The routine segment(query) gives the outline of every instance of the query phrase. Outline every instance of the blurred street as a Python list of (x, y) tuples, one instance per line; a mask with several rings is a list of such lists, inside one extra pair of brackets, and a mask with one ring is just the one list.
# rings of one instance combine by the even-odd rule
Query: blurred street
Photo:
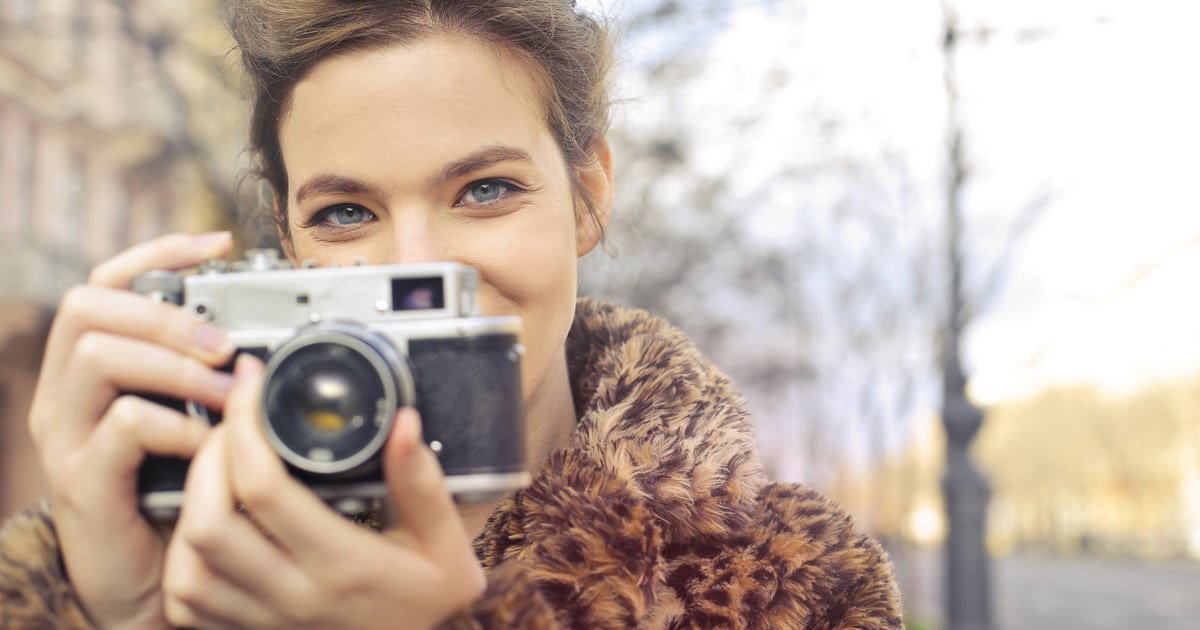
[[(993, 564), (993, 597), (997, 630), (1093, 630), (1151, 628), (1163, 630), (1200, 628), (1200, 564), (1177, 562), (1152, 563), (1091, 557), (1063, 557), (1024, 555), (998, 559)], [(914, 553), (896, 554), (897, 570), (911, 619), (928, 623), (939, 616), (940, 556), (931, 552)]]

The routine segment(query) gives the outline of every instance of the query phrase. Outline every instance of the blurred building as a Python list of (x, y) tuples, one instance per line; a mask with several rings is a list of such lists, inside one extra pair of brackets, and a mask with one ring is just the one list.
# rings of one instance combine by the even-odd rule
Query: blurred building
[[(45, 339), (55, 307), (65, 289), (86, 279), (90, 267), (132, 244), (166, 232), (210, 230), (229, 223), (231, 195), (218, 181), (234, 177), (212, 167), (212, 141), (202, 130), (212, 119), (197, 120), (190, 106), (206, 101), (219, 107), (236, 92), (218, 78), (226, 49), (210, 2), (177, 2), (166, 8), (137, 6), (144, 3), (103, 0), (4, 0), (0, 2), (0, 402), (0, 518), (32, 502), (44, 491), (24, 426)], [(184, 27), (202, 10), (213, 16), (210, 23), (183, 37)], [(221, 131), (231, 144), (241, 141), (239, 125)]]

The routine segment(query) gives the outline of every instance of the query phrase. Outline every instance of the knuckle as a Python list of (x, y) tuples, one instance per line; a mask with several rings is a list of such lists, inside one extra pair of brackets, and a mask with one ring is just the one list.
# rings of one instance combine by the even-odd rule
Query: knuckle
[(185, 508), (179, 527), (179, 533), (187, 544), (202, 554), (212, 552), (223, 542), (225, 529), (222, 525), (220, 519), (210, 514), (206, 515), (188, 514)]
[(109, 426), (125, 439), (132, 439), (140, 433), (144, 408), (143, 402), (134, 395), (122, 395), (113, 401), (108, 410), (105, 422), (100, 426)]
[(85, 285), (75, 285), (66, 290), (60, 300), (58, 310), (60, 318), (67, 317), (73, 314), (86, 311), (93, 300), (93, 292), (92, 287)]
[(107, 348), (108, 344), (106, 334), (94, 331), (87, 331), (80, 335), (75, 345), (74, 356), (75, 362), (88, 369), (93, 369), (104, 364), (108, 357)]

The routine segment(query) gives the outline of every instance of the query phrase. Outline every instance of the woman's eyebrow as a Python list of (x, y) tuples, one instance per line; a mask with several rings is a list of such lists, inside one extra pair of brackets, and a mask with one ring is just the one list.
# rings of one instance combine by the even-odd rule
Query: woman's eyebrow
[(526, 151), (514, 147), (499, 145), (493, 145), (480, 150), (465, 157), (447, 164), (442, 170), (438, 177), (438, 181), (445, 182), (460, 178), (498, 163), (513, 161), (533, 162), (532, 158)]
[(371, 192), (373, 188), (362, 180), (331, 174), (318, 174), (309, 179), (296, 190), (296, 203), (298, 204), (308, 197), (319, 194), (344, 195), (362, 194)]
[[(492, 145), (448, 164), (437, 175), (437, 182), (445, 182), (454, 180), (499, 163), (517, 161), (532, 163), (533, 159), (528, 152), (518, 148), (500, 145)], [(314, 175), (298, 188), (295, 195), (297, 205), (307, 198), (317, 194), (344, 195), (367, 194), (375, 190), (371, 185), (359, 179), (327, 173)]]

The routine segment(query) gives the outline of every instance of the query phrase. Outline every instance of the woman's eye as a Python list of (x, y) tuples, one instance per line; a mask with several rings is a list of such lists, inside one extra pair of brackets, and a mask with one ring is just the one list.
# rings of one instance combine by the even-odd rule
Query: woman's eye
[(494, 202), (507, 195), (520, 189), (507, 181), (494, 180), (484, 180), (472, 183), (465, 190), (459, 203), (470, 204), (486, 204)]
[(353, 225), (374, 220), (374, 214), (361, 206), (348, 204), (333, 206), (321, 211), (314, 217), (313, 224), (320, 224)]

